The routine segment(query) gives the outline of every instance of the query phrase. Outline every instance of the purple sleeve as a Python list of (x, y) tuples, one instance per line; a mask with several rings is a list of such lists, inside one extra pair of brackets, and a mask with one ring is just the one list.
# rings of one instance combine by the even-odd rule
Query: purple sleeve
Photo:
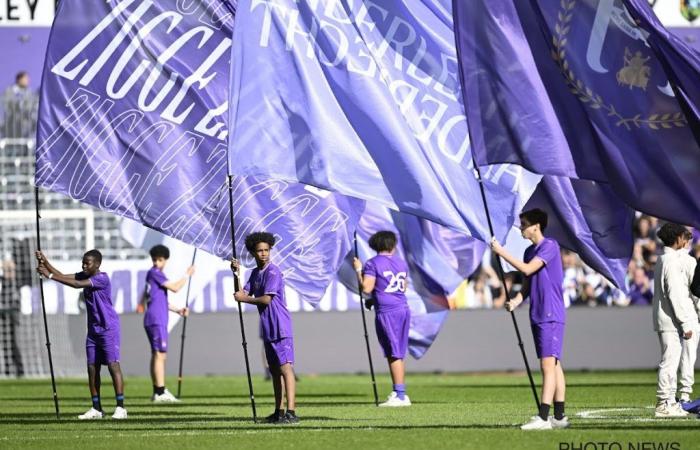
[(243, 291), (250, 293), (250, 286), (252, 275), (253, 274), (251, 274), (248, 279), (244, 286), (243, 287)]
[(535, 255), (544, 261), (546, 265), (549, 265), (558, 258), (561, 258), (559, 248), (555, 241), (548, 240), (543, 242)]
[(250, 294), (251, 292), (251, 286), (253, 279), (257, 272), (257, 269), (254, 269), (250, 271), (248, 279), (243, 288), (244, 291)]
[(106, 289), (108, 285), (108, 279), (107, 275), (103, 272), (101, 272), (90, 278), (90, 281), (94, 289)]
[(269, 271), (265, 278), (264, 287), (264, 295), (277, 295), (283, 288), (283, 281), (281, 272), (276, 270), (274, 271)]
[(363, 271), (363, 275), (377, 278), (377, 271), (376, 266), (374, 261), (370, 259), (365, 263)]
[(168, 280), (164, 273), (158, 270), (155, 270), (151, 272), (151, 274), (153, 279), (159, 287), (163, 287), (164, 284), (168, 282)]

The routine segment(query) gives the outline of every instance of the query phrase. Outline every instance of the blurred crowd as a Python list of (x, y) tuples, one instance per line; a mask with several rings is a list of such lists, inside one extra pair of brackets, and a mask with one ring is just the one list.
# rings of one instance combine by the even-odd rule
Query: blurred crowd
[[(663, 251), (663, 245), (655, 235), (661, 224), (657, 218), (646, 215), (638, 214), (634, 224), (634, 245), (632, 257), (629, 263), (625, 279), (625, 290), (619, 289), (601, 275), (590, 269), (575, 253), (562, 249), (562, 260), (564, 272), (563, 290), (566, 306), (586, 306), (590, 307), (605, 306), (646, 306), (652, 304), (654, 268), (657, 258)], [(500, 308), (506, 300), (496, 272), (493, 268), (495, 261), (490, 265), (486, 264), (470, 277), (457, 295), (461, 299), (455, 306), (459, 308)], [(694, 258), (700, 258), (700, 231), (692, 230), (693, 238), (689, 252)], [(505, 278), (509, 290), (517, 290), (521, 280), (517, 274), (510, 274)]]

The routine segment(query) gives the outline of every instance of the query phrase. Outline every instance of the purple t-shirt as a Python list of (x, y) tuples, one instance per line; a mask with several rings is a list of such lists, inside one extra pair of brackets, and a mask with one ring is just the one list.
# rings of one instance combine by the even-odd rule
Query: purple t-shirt
[(376, 255), (365, 263), (363, 273), (366, 276), (371, 276), (376, 278), (375, 286), (372, 294), (375, 301), (377, 312), (384, 312), (408, 307), (407, 300), (405, 294), (408, 269), (407, 265), (402, 259), (395, 255)]
[(632, 283), (629, 289), (628, 295), (630, 299), (630, 305), (639, 306), (646, 306), (651, 305), (653, 297), (653, 292), (649, 289), (644, 290), (644, 286)]
[(248, 281), (244, 287), (244, 290), (254, 297), (261, 297), (265, 295), (272, 295), (272, 301), (267, 305), (256, 305), (260, 315), (260, 325), (261, 337), (266, 343), (288, 337), (293, 337), (292, 330), (291, 316), (287, 308), (284, 291), (284, 282), (282, 274), (279, 268), (271, 263), (269, 263), (261, 270), (257, 268), (253, 269)]
[(85, 272), (75, 273), (75, 280), (85, 280), (89, 279), (91, 286), (83, 289), (84, 297), (86, 305), (87, 317), (88, 333), (93, 334), (99, 334), (107, 332), (119, 332), (119, 318), (113, 306), (111, 298), (111, 284), (108, 275), (104, 272), (99, 272), (90, 278)]
[(146, 311), (144, 318), (144, 326), (151, 326), (158, 325), (167, 327), (168, 323), (168, 297), (167, 290), (163, 285), (169, 281), (162, 271), (153, 266), (148, 272), (146, 278), (146, 291), (149, 298)]
[(564, 277), (559, 245), (554, 239), (546, 238), (537, 245), (532, 245), (526, 249), (524, 256), (525, 263), (529, 263), (533, 258), (537, 257), (544, 261), (545, 265), (538, 271), (529, 277), (530, 285), (530, 318), (532, 323), (541, 323), (552, 322), (565, 323), (565, 310), (562, 285)]

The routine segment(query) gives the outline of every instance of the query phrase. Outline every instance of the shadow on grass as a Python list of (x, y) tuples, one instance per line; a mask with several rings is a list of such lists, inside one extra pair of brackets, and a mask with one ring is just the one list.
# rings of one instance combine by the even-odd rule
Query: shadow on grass
[[(526, 379), (525, 382), (520, 382), (512, 384), (501, 383), (499, 384), (452, 384), (436, 384), (429, 387), (432, 389), (438, 389), (442, 388), (451, 389), (500, 389), (509, 388), (520, 389), (524, 387), (530, 387)], [(567, 381), (566, 388), (573, 388), (585, 387), (598, 388), (604, 388), (608, 387), (617, 388), (623, 388), (627, 387), (632, 388), (653, 386), (654, 382), (647, 383), (643, 382), (617, 383), (579, 383)], [(413, 388), (419, 390), (420, 386), (416, 387)], [(540, 383), (536, 381), (536, 385), (540, 385)]]
[[(15, 386), (19, 387), (32, 386), (51, 386), (51, 381), (48, 377), (47, 379), (14, 379), (0, 380), (0, 387), (11, 387)], [(65, 386), (87, 386), (87, 379), (83, 380), (76, 379), (66, 380), (57, 379), (56, 381), (57, 387), (62, 385)]]
[[(338, 425), (308, 424), (304, 422), (308, 420), (328, 420), (337, 421), (342, 419), (311, 417), (310, 418), (302, 417), (301, 423), (292, 425), (284, 425), (264, 424), (260, 423), (247, 426), (237, 426), (230, 429), (230, 431), (259, 431), (264, 432), (270, 430), (278, 430), (283, 429), (287, 430), (306, 431), (312, 430), (319, 431), (344, 431), (367, 430), (468, 430), (492, 429), (497, 430), (515, 428), (511, 425), (475, 424), (469, 425), (438, 424), (430, 425), (372, 425), (368, 424), (348, 425)], [(222, 428), (216, 427), (212, 428), (195, 426), (180, 429), (184, 432), (190, 431), (213, 432), (222, 431)], [(164, 431), (164, 428), (152, 427), (147, 428), (110, 428), (111, 431)]]
[[(174, 410), (171, 417), (162, 417), (163, 413), (157, 416), (141, 415), (133, 415), (125, 422), (106, 419), (99, 421), (82, 421), (75, 418), (64, 418), (57, 420), (50, 414), (23, 413), (0, 418), (0, 425), (40, 426), (44, 425), (81, 424), (91, 430), (98, 429), (107, 432), (133, 432), (156, 431), (166, 432), (179, 431), (184, 433), (196, 431), (213, 433), (224, 430), (237, 431), (260, 431), (285, 429), (294, 430), (319, 430), (323, 431), (362, 430), (370, 429), (376, 430), (493, 430), (518, 429), (518, 425), (506, 424), (490, 424), (468, 423), (458, 425), (452, 424), (426, 424), (416, 425), (400, 424), (392, 425), (367, 423), (378, 419), (344, 419), (322, 416), (301, 416), (301, 424), (289, 425), (275, 425), (262, 422), (263, 417), (259, 418), (260, 422), (253, 424), (251, 417), (237, 417), (218, 415), (212, 417), (211, 413), (196, 413), (178, 414)], [(569, 430), (559, 430), (560, 433), (583, 431), (681, 431), (695, 430), (695, 420), (687, 420), (665, 423), (641, 423), (637, 424), (604, 422), (596, 423), (574, 423)], [(41, 428), (41, 431), (73, 433), (75, 429), (51, 429)], [(230, 428), (225, 424), (232, 424)], [(327, 424), (317, 422), (329, 422)]]
[(616, 431), (631, 431), (635, 430), (644, 431), (684, 431), (697, 431), (697, 424), (689, 420), (685, 420), (672, 423), (655, 423), (645, 422), (637, 424), (629, 424), (625, 423), (621, 424), (616, 423), (578, 424), (572, 425), (569, 429), (573, 431), (579, 430)]
[[(298, 387), (297, 390), (297, 395), (309, 398), (339, 397), (370, 397), (365, 394), (343, 392), (345, 393), (329, 392), (315, 392), (307, 393), (302, 390), (300, 395)], [(200, 395), (194, 394), (190, 396), (184, 395), (180, 398), (185, 401), (189, 398), (195, 399), (236, 398), (249, 398), (249, 394), (214, 394)], [(272, 388), (269, 386), (270, 396), (272, 398)], [(266, 389), (264, 388), (259, 391), (266, 391)]]
[[(199, 425), (199, 421), (213, 424), (232, 423), (253, 423), (252, 417), (237, 417), (221, 415), (212, 417), (212, 414), (201, 414), (208, 416), (204, 418), (187, 413), (172, 418), (162, 417), (155, 417), (148, 415), (132, 415), (126, 422), (134, 426), (126, 427), (118, 427), (125, 422), (107, 418), (100, 420), (83, 421), (73, 417), (56, 419), (47, 414), (42, 414), (35, 419), (9, 418), (0, 418), (0, 424), (9, 425), (42, 425), (75, 424), (79, 423), (87, 426), (93, 425), (105, 426), (103, 430), (122, 431), (159, 430), (180, 430), (185, 431), (197, 429), (208, 429), (204, 427), (192, 426), (193, 422)], [(305, 416), (302, 420), (317, 421), (337, 421), (342, 419), (320, 416)], [(151, 424), (179, 424), (185, 426), (171, 429), (161, 427), (143, 426)], [(259, 416), (257, 426), (269, 426), (274, 427), (274, 425), (261, 422), (263, 418)], [(214, 427), (211, 429), (220, 429), (220, 427)]]
[[(131, 408), (146, 409), (154, 411), (177, 410), (189, 407), (237, 407), (250, 406), (250, 401), (225, 401), (225, 399), (215, 402), (194, 402), (184, 401), (180, 403), (166, 404), (155, 404), (145, 398), (127, 398), (125, 405), (127, 409)], [(74, 407), (82, 405), (86, 408), (90, 408), (90, 399), (85, 397), (75, 398), (63, 398), (59, 397), (59, 407), (63, 407), (67, 406)], [(32, 402), (32, 407), (36, 407), (38, 403), (45, 403), (53, 405), (53, 398), (43, 398), (39, 399), (15, 399), (15, 401)], [(102, 397), (102, 404), (104, 408), (109, 409), (113, 407), (115, 399)], [(256, 402), (256, 404), (272, 404), (274, 399), (270, 398), (269, 401)], [(8, 399), (0, 399), (5, 402)]]

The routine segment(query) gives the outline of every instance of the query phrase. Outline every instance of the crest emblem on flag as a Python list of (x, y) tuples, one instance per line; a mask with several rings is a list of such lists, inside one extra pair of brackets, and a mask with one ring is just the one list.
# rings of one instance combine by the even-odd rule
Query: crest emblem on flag
[(634, 87), (641, 88), (642, 90), (646, 90), (649, 79), (651, 68), (645, 63), (649, 61), (650, 57), (644, 57), (641, 51), (638, 51), (633, 54), (626, 46), (624, 57), (624, 67), (617, 72), (617, 80), (620, 85), (628, 85), (631, 90)]
[(700, 0), (680, 0), (680, 11), (684, 18), (690, 22), (692, 22), (697, 19), (700, 15)]
[[(614, 126), (629, 130), (635, 129), (660, 130), (687, 126), (687, 120), (673, 100), (673, 93), (662, 69), (647, 54), (646, 33), (637, 27), (620, 0), (601, 0), (594, 11), (595, 15), (592, 20), (575, 20), (578, 14), (590, 14), (590, 7), (577, 8), (578, 0), (561, 0), (560, 7), (555, 16), (545, 17), (553, 22), (552, 56), (559, 67), (571, 92), (588, 107), (605, 114)], [(656, 100), (645, 103), (659, 109), (646, 111), (642, 114), (638, 109), (639, 104), (624, 101), (619, 91), (613, 91), (603, 75), (615, 75), (617, 80), (616, 87), (628, 89)], [(619, 63), (619, 54), (623, 54), (623, 67), (616, 72), (612, 71)], [(585, 58), (572, 59), (571, 54), (585, 54)]]

